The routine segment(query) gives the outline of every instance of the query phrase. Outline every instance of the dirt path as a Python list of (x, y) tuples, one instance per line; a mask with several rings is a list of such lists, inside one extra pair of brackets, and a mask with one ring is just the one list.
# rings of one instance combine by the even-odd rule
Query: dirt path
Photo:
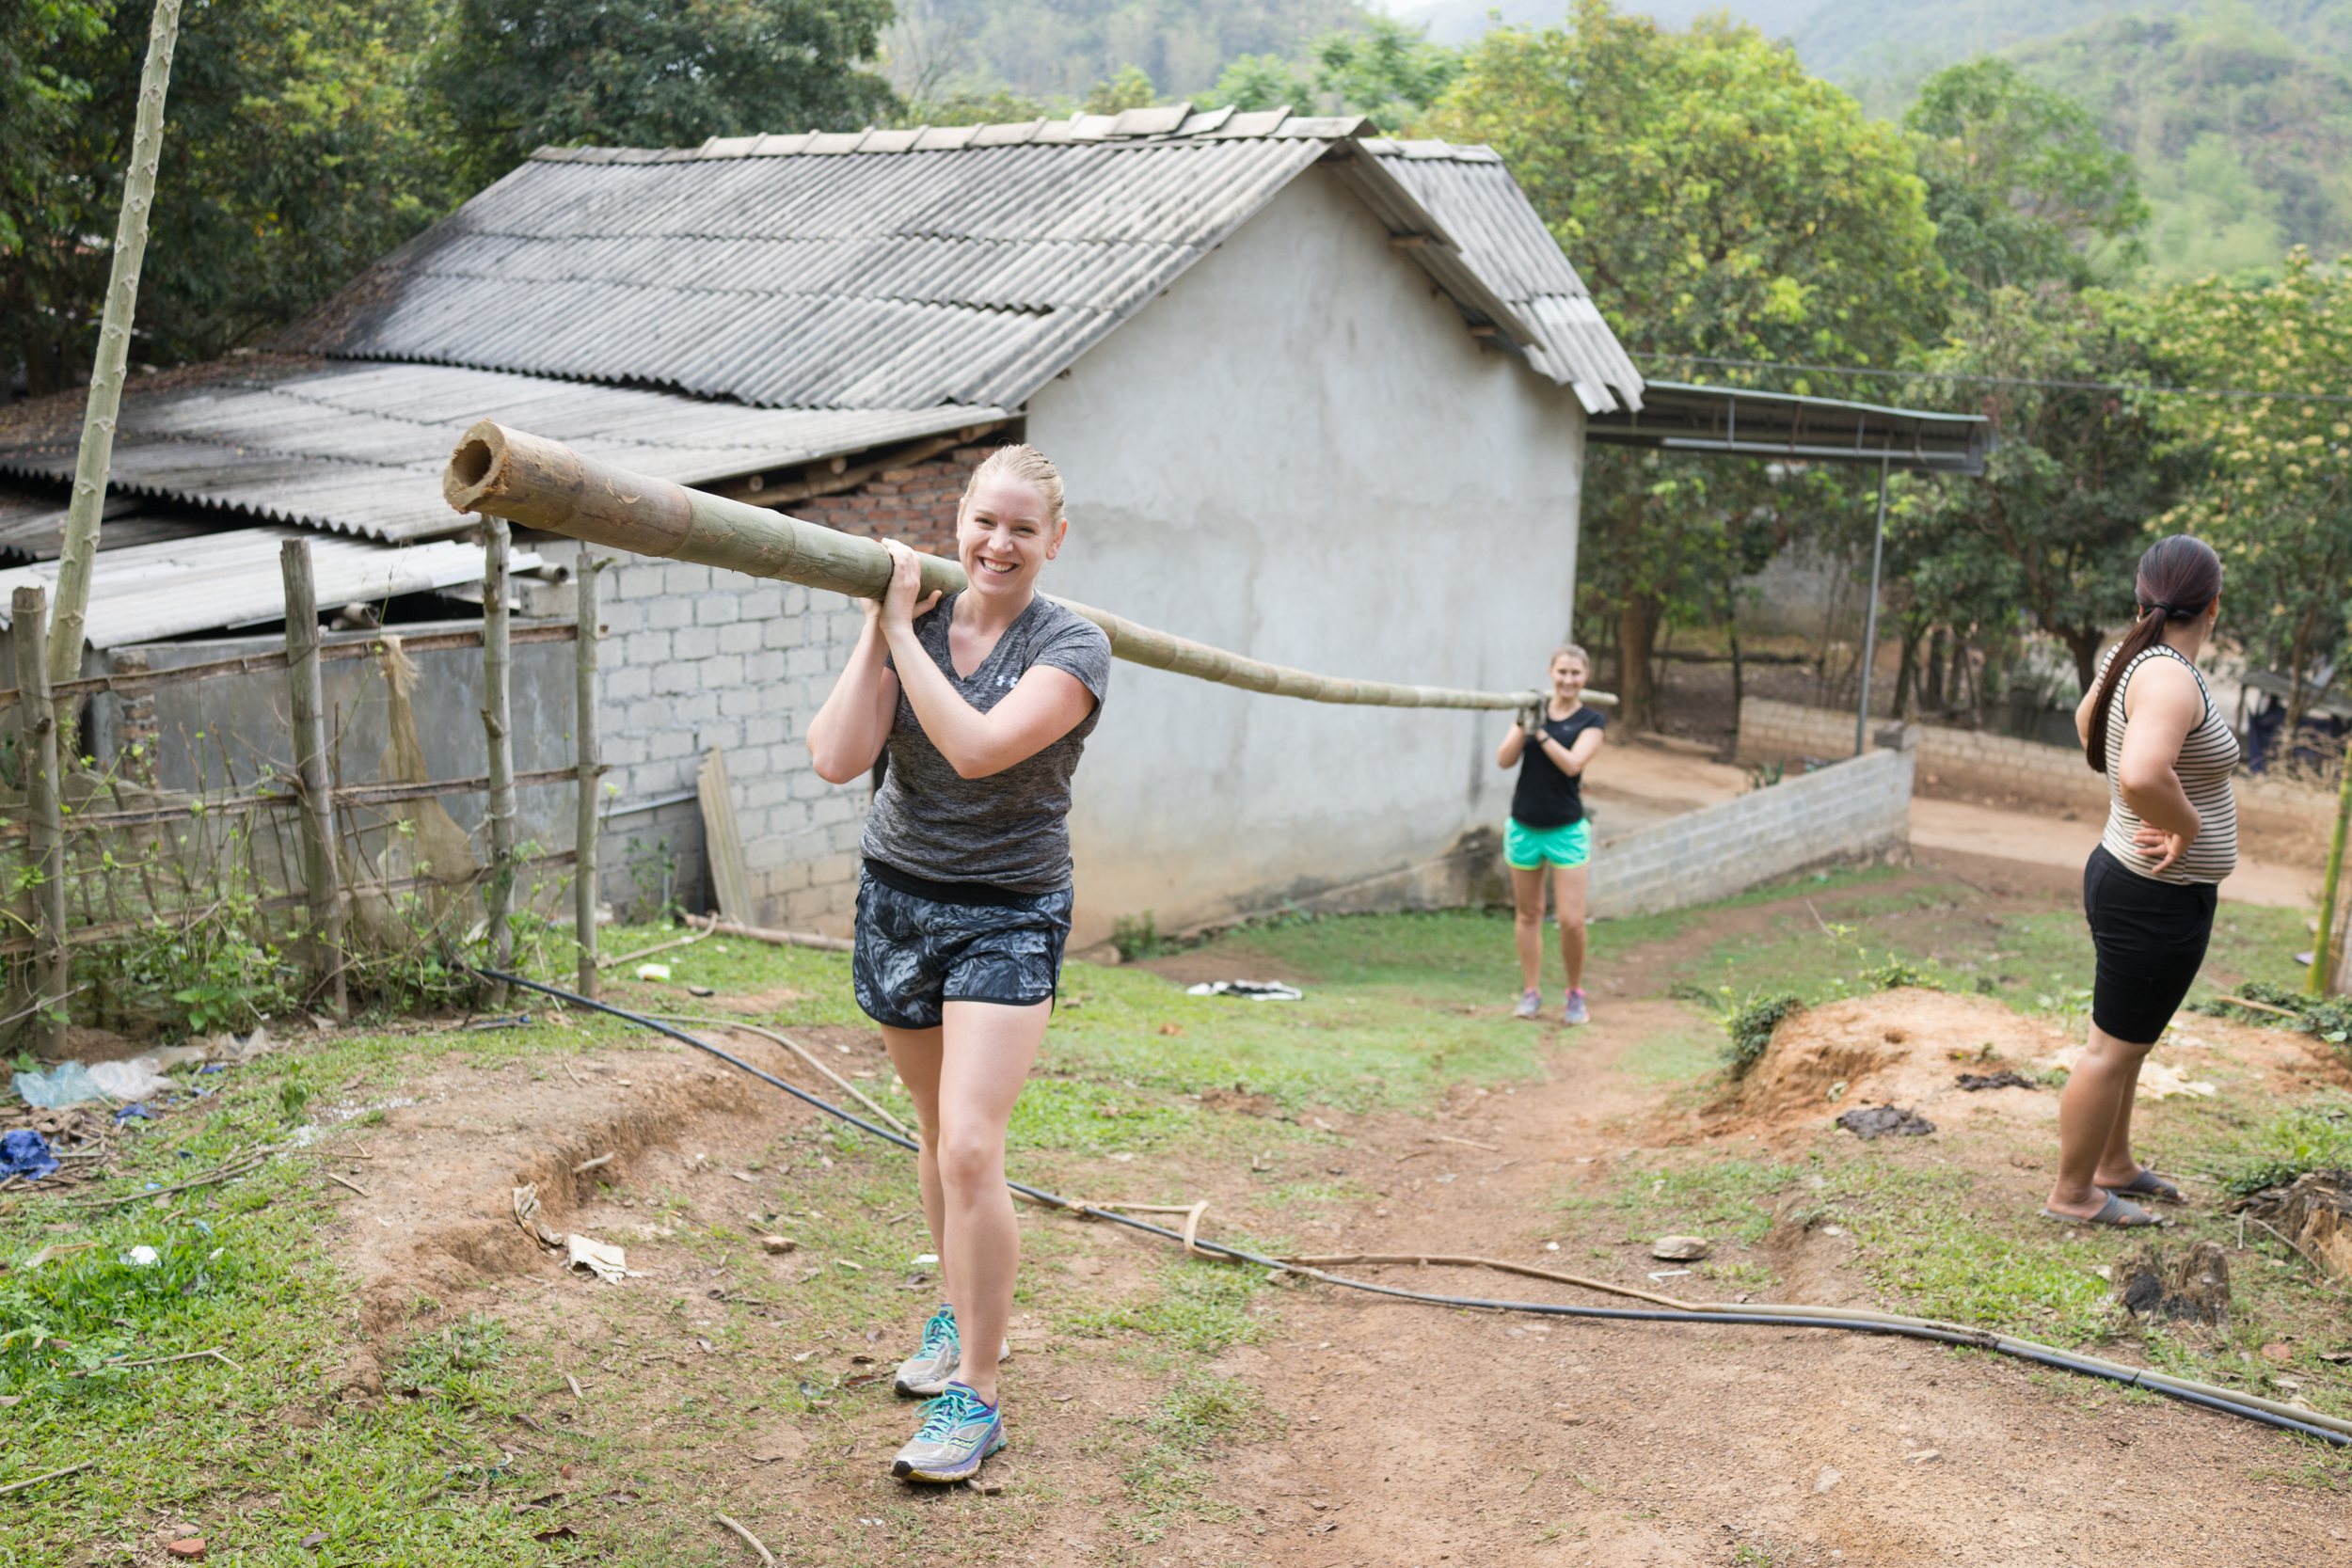
[[(2347, 1525), (2335, 1494), (2274, 1481), (2308, 1461), (2292, 1441), (2250, 1426), (1964, 1352), (1818, 1331), (1528, 1320), (1391, 1302), (1313, 1286), (1245, 1292), (1242, 1342), (1202, 1357), (1153, 1312), (1170, 1280), (1174, 1249), (1145, 1237), (1025, 1209), (1025, 1274), (1007, 1384), (1014, 1447), (990, 1466), (1001, 1494), (911, 1492), (881, 1473), (912, 1417), (874, 1378), (906, 1350), (933, 1298), (899, 1164), (740, 1074), (647, 1037), (537, 1067), (448, 1064), (410, 1085), (373, 1128), (345, 1123), (339, 1250), (362, 1280), (365, 1338), (344, 1372), (342, 1401), (362, 1409), (442, 1396), (402, 1373), (413, 1344), (470, 1313), (501, 1323), (535, 1371), (532, 1411), (495, 1439), (551, 1513), (622, 1561), (751, 1560), (711, 1533), (716, 1512), (750, 1522), (787, 1561), (1259, 1564), (1273, 1568), (1500, 1564), (2220, 1564), (2345, 1561)], [(1660, 991), (1693, 954), (1811, 907), (1803, 896), (1713, 913), (1618, 964), (1586, 1029), (1548, 1028), (1548, 1073), (1497, 1092), (1459, 1085), (1432, 1116), (1300, 1114), (1336, 1136), (1317, 1143), (1222, 1112), (1195, 1143), (1157, 1154), (1032, 1157), (1026, 1174), (1089, 1198), (1211, 1199), (1208, 1235), (1286, 1229), (1318, 1253), (1480, 1252), (1695, 1297), (1728, 1289), (1664, 1271), (1611, 1201), (1631, 1164), (1677, 1148), (1801, 1164), (1827, 1133), (1820, 1117), (1706, 1117), (1689, 1087), (1648, 1068), (1660, 1042), (1706, 1025)], [(1748, 1246), (1724, 1240), (1712, 1260), (1793, 1300), (1875, 1302), (1848, 1238), (1790, 1210), (1803, 1183), (1758, 1197), (1778, 1218)], [(1949, 1169), (2030, 1212), (2046, 1128), (1970, 1123), (1890, 1155), (1910, 1171)], [(1948, 856), (1867, 890), (1881, 896), (1940, 879), (2023, 907), (2063, 908), (2072, 876), (2031, 861)], [(566, 1275), (512, 1220), (512, 1189), (536, 1183), (550, 1226), (625, 1243), (635, 1277), (614, 1286)], [(1194, 1449), (1166, 1435), (1170, 1390), (1203, 1373), (1255, 1392), (1266, 1412)], [(1395, 1267), (1361, 1273), (1432, 1291), (1593, 1304), (1572, 1289), (1471, 1271)], [(801, 1031), (845, 1071), (882, 1073), (870, 1031)], [(2323, 1070), (2293, 1043), (2266, 1034), (2247, 1047), (2290, 1083)], [(765, 1069), (809, 1081), (777, 1047), (738, 1033), (724, 1042)], [(1311, 1213), (1274, 1205), (1270, 1182), (1329, 1184)], [(755, 1251), (762, 1231), (794, 1236), (788, 1254)], [(1191, 954), (1154, 967), (1232, 967)]]
[[(1291, 1441), (1259, 1454), (1237, 1486), (1263, 1493), (1269, 1562), (1325, 1564), (1998, 1562), (2006, 1564), (2316, 1562), (2345, 1560), (2341, 1505), (2249, 1480), (2299, 1458), (2291, 1440), (2169, 1403), (2128, 1403), (2064, 1376), (1916, 1343), (1797, 1330), (1557, 1323), (1550, 1325), (1319, 1293), (1296, 1308), (1287, 1341), (1232, 1354), (1294, 1416)], [(1391, 1193), (1386, 1217), (1358, 1216), (1339, 1244), (1378, 1252), (1475, 1250), (1574, 1268), (1577, 1266), (1672, 1292), (1637, 1274), (1645, 1260), (1626, 1238), (1589, 1230), (1553, 1255), (1542, 1239), (1558, 1237), (1561, 1192), (1590, 1185), (1624, 1151), (1655, 1098), (1642, 1094), (1614, 1065), (1661, 1022), (1648, 1003), (1616, 1008), (1561, 1042), (1549, 1081), (1509, 1095), (1477, 1097), (1439, 1125), (1499, 1148), (1489, 1156), (1456, 1145), (1429, 1165), (1454, 1164), (1458, 1180), (1405, 1180)], [(1837, 1237), (1801, 1232), (1771, 1238), (1804, 1300), (1866, 1302)], [(1580, 1298), (1500, 1275), (1442, 1268), (1381, 1271), (1415, 1289), (1525, 1299)], [(2001, 1176), (2020, 1204), (2039, 1202), (2036, 1175)], [(1597, 1245), (1614, 1256), (1560, 1265)]]

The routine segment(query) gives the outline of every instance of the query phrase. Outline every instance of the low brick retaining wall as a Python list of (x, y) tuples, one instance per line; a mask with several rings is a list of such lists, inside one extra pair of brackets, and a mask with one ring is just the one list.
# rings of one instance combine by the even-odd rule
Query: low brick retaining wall
[[(2107, 805), (2106, 783), (2074, 749), (2019, 740), (2002, 735), (1934, 726), (1918, 726), (1917, 784), (1929, 795), (1975, 798), (2104, 815)], [(2234, 781), (2242, 849), (2269, 861), (2324, 855), (2334, 819), (2335, 799), (2331, 793), (2297, 784), (2242, 775)], [(1853, 713), (1747, 697), (1741, 704), (1737, 757), (1743, 763), (1851, 756), (1853, 743)]]
[(1600, 844), (1594, 853), (1588, 885), (1589, 910), (1596, 918), (1662, 911), (1725, 896), (1775, 879), (1828, 864), (1907, 860), (1915, 753), (1906, 749), (1891, 749), (1833, 765)]

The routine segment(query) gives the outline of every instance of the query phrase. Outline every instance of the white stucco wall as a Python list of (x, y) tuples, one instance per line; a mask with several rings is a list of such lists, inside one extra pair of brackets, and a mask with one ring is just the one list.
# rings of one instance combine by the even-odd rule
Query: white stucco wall
[[(1533, 688), (1572, 616), (1583, 417), (1573, 397), (1506, 351), (1483, 346), (1355, 197), (1324, 171), (1312, 170), (1029, 404), (1028, 436), (1065, 473), (1073, 531), (1043, 588), (1173, 631), (1273, 661), (1335, 674), (1485, 689)], [(1170, 930), (1338, 890), (1442, 857), (1468, 829), (1501, 826), (1512, 780), (1491, 763), (1505, 715), (1328, 706), (1243, 692), (1122, 663), (1079, 773), (1073, 816), (1081, 943), (1107, 934), (1116, 917), (1152, 911)], [(1362, 903), (1411, 903), (1460, 879), (1422, 874), (1363, 888)]]

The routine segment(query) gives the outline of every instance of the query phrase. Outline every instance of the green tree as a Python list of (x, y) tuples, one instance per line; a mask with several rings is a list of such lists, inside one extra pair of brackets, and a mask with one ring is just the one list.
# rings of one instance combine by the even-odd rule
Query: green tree
[(1231, 104), (1243, 112), (1257, 112), (1284, 106), (1309, 112), (1318, 97), (1312, 81), (1300, 68), (1279, 55), (1243, 55), (1227, 65), (1209, 95), (1216, 105)]
[(2097, 239), (2122, 243), (2125, 256), (2137, 254), (2131, 238), (2149, 219), (2130, 153), (2108, 149), (2090, 112), (2071, 98), (2030, 81), (2006, 61), (1986, 57), (1947, 69), (1927, 80), (1903, 122), (1919, 139), (1919, 165), (1940, 250), (1949, 267), (1979, 296), (2002, 287), (2061, 277), (2080, 286), (2090, 279), (2086, 248)]
[[(2308, 399), (2174, 396), (2150, 399), (2155, 416), (2185, 446), (2209, 454), (2210, 470), (2158, 524), (2205, 536), (2226, 562), (2225, 621), (2257, 660), (2284, 671), (2292, 678), (2285, 734), (2292, 737), (2311, 695), (2313, 665), (2342, 657), (2352, 615), (2352, 419), (2344, 404)], [(2251, 286), (2212, 277), (2172, 288), (2139, 307), (2151, 347), (2189, 385), (2342, 394), (2352, 386), (2352, 266), (2322, 267), (2299, 247), (2288, 255), (2279, 277)]]
[(1361, 32), (1341, 31), (1326, 35), (1312, 46), (1317, 87), (1345, 111), (1366, 116), (1392, 135), (1439, 98), (1462, 71), (1461, 53), (1426, 40), (1423, 28), (1409, 27), (1387, 16), (1374, 15)]
[[(434, 22), (430, 0), (215, 0), (185, 14), (176, 55), (132, 357), (157, 366), (209, 356), (259, 338), (316, 302), (366, 262), (413, 233), (447, 204), (449, 190), (418, 103), (412, 64)], [(115, 230), (152, 4), (59, 5), (45, 11), (32, 49), (13, 54), (12, 78), (1, 115), (11, 127), (0, 172), (0, 368), (24, 362), (36, 394), (76, 385), (86, 378), (110, 261), (106, 240)], [(38, 142), (18, 142), (13, 127), (32, 119), (48, 127)], [(13, 52), (24, 11), (0, 23)], [(17, 95), (26, 79), (39, 87), (38, 101)]]
[(1157, 91), (1150, 75), (1138, 66), (1127, 65), (1110, 77), (1097, 84), (1088, 96), (1083, 105), (1087, 114), (1116, 115), (1129, 109), (1149, 107), (1157, 102)]
[(429, 85), (447, 106), (459, 181), (469, 191), (503, 174), (541, 145), (691, 146), (709, 136), (809, 129), (850, 130), (889, 117), (894, 98), (886, 82), (861, 65), (877, 55), (880, 31), (893, 14), (889, 0), (455, 0), (448, 27), (429, 67)]
[[(1934, 406), (1971, 407), (1993, 420), (1994, 445), (1981, 477), (1941, 476), (1914, 483), (1910, 500), (1889, 524), (1896, 575), (1909, 584), (1917, 617), (1905, 630), (1914, 639), (1930, 625), (1947, 625), (1958, 641), (1987, 635), (1997, 648), (2019, 612), (2067, 648), (2081, 690), (2089, 688), (2107, 628), (2131, 617), (2134, 562), (2147, 544), (2146, 524), (2177, 499), (2189, 454), (2166, 442), (2146, 410), (2126, 396), (2082, 383), (2145, 385), (2154, 372), (2148, 354), (2105, 299), (2048, 282), (2033, 290), (2001, 287), (1956, 319), (1945, 344), (1926, 356), (1928, 368), (1956, 378), (1942, 388), (1924, 386), (1915, 394)], [(1989, 681), (1979, 699), (1996, 695)]]
[[(1630, 350), (1661, 356), (1681, 355), (1857, 364), (1886, 363), (1934, 325), (1947, 284), (1910, 145), (1898, 128), (1867, 119), (1850, 97), (1805, 73), (1788, 48), (1716, 14), (1679, 33), (1614, 10), (1603, 0), (1578, 0), (1564, 28), (1495, 30), (1468, 51), (1463, 73), (1427, 117), (1435, 134), (1496, 148), (1591, 286), (1599, 308)], [(1599, 458), (1589, 472), (1580, 554), (1580, 621), (1597, 617), (1614, 628), (1627, 721), (1656, 722), (1647, 673), (1653, 639), (1663, 621), (1705, 615), (1708, 602), (1677, 586), (1706, 579), (1719, 552), (1712, 525), (1675, 513), (1696, 482), (1677, 477), (1664, 491), (1649, 467)], [(1752, 496), (1714, 513), (1747, 515)]]

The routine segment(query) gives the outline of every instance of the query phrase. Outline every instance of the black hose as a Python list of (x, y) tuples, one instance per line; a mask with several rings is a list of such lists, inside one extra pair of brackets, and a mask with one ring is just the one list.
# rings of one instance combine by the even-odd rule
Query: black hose
[[(1724, 1324), (1834, 1330), (1900, 1337), (1994, 1352), (2059, 1370), (2151, 1391), (2183, 1402), (2341, 1446), (2352, 1445), (2352, 1437), (2217, 1396), (2140, 1380), (2137, 1376), (2048, 1348), (1998, 1336), (1929, 1325), (1748, 1312), (1604, 1307), (1455, 1296), (1413, 1291), (1342, 1276), (1195, 1237), (1190, 1244), (1198, 1251), (1353, 1290), (1431, 1305), (1598, 1321)], [(615, 1017), (692, 1046), (898, 1148), (916, 1152), (917, 1144), (785, 1082), (690, 1034), (651, 1018), (514, 974), (465, 963), (470, 972)], [(1088, 1218), (1103, 1220), (1180, 1243), (1185, 1240), (1179, 1232), (1112, 1211), (1076, 1203), (1009, 1179), (1008, 1187), (1041, 1204)]]

